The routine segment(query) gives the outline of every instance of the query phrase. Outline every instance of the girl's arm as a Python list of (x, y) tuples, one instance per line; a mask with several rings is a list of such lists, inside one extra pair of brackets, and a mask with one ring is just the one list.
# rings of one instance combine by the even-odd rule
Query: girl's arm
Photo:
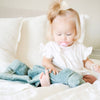
[(52, 58), (49, 59), (45, 57), (43, 57), (42, 64), (46, 69), (49, 69), (50, 74), (53, 70), (54, 75), (55, 74), (59, 73), (58, 72), (58, 70), (54, 67), (56, 66), (52, 64)]
[(84, 67), (86, 67), (88, 69), (93, 70), (100, 73), (100, 65), (95, 64), (93, 61), (87, 58), (88, 59), (84, 60)]

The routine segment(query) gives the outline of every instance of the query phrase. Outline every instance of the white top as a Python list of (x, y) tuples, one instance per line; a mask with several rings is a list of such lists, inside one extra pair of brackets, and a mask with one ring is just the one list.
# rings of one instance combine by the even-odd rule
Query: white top
[(53, 60), (53, 64), (59, 67), (56, 69), (62, 69), (69, 68), (75, 71), (80, 70), (82, 70), (84, 68), (83, 61), (84, 60), (86, 60), (89, 55), (90, 55), (92, 51), (92, 47), (88, 47), (88, 48), (83, 45), (83, 44), (76, 42), (71, 46), (67, 47), (60, 46), (55, 42), (51, 41), (47, 43), (44, 47), (43, 49), (42, 47), (42, 52), (43, 56), (47, 57), (48, 58), (52, 58)]

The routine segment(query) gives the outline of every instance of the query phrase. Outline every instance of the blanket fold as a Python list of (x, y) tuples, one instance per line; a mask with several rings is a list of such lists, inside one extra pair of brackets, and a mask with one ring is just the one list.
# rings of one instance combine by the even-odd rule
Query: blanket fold
[[(42, 71), (43, 72), (45, 73), (45, 68), (39, 65), (34, 65), (32, 69), (28, 69), (30, 68), (25, 64), (18, 60), (14, 60), (8, 67), (4, 73), (0, 73), (0, 79), (3, 79), (13, 81), (18, 81), (28, 83), (37, 87), (39, 86), (40, 82), (39, 77)], [(51, 84), (57, 83), (61, 83), (69, 86), (70, 87), (75, 87), (84, 83), (86, 82), (82, 79), (83, 77), (83, 76), (67, 68), (61, 71), (56, 75), (55, 75), (52, 73), (50, 73), (50, 80)]]

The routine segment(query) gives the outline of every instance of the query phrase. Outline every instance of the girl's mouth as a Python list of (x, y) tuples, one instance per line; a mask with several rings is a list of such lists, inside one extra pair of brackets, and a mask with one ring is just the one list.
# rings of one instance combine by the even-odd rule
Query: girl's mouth
[(63, 46), (67, 46), (71, 45), (73, 41), (71, 42), (60, 42), (60, 45)]

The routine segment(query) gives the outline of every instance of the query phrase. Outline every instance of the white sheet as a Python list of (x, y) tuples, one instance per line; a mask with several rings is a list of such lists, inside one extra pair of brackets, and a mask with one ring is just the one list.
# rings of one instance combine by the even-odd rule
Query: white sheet
[(82, 85), (75, 88), (68, 88), (67, 86), (60, 84), (51, 85), (50, 87), (44, 87), (36, 88), (28, 84), (24, 84), (17, 82), (12, 82), (4, 80), (0, 80), (0, 100), (100, 100), (100, 81), (98, 80), (93, 84), (92, 85), (88, 83), (86, 83)]
[[(14, 82), (5, 80), (0, 80), (0, 100), (100, 100), (100, 82), (99, 77), (100, 79), (100, 74), (98, 74), (98, 80), (94, 82), (94, 84), (85, 83), (85, 84), (79, 86), (74, 88), (70, 88), (67, 86), (60, 84), (56, 84), (52, 85), (49, 87), (41, 87), (37, 88), (31, 85), (18, 82)], [(97, 62), (98, 63), (100, 63), (99, 59)]]
[(52, 97), (49, 97), (45, 100), (100, 100), (100, 81), (97, 81), (92, 85), (88, 83), (82, 85), (75, 88), (73, 88), (63, 91), (51, 96)]
[(0, 80), (0, 100), (44, 100), (45, 98), (50, 96), (56, 93), (57, 93), (65, 90), (69, 87), (61, 84), (52, 85), (49, 87), (41, 87), (37, 88), (32, 86), (32, 85), (20, 83), (18, 82), (13, 82), (4, 80)]

